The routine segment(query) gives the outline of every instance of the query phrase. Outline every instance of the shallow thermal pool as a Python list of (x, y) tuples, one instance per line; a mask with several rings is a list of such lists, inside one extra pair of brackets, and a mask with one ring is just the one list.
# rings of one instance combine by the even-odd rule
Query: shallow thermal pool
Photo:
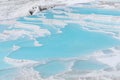
[(15, 20), (8, 20), (7, 22), (11, 24), (5, 24), (5, 23), (0, 25), (0, 76), (0, 80), (90, 80), (97, 80), (95, 79), (102, 80), (100, 79), (107, 80), (113, 80), (111, 76), (112, 76), (118, 79), (119, 75), (115, 75), (119, 73), (119, 67), (120, 59), (119, 61), (120, 53), (120, 16), (120, 10), (106, 9), (94, 8), (80, 7), (79, 4), (75, 6), (62, 7), (58, 7), (48, 10), (42, 12), (32, 16), (22, 17)]

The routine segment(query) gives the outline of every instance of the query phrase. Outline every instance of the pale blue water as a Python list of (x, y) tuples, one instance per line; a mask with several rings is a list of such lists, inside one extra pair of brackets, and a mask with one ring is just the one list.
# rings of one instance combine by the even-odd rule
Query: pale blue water
[(80, 14), (78, 13), (83, 14), (94, 14), (107, 15), (120, 16), (120, 11), (112, 9), (105, 9), (91, 8), (86, 8), (74, 7), (70, 7), (72, 8), (74, 13), (76, 13)]
[[(64, 32), (60, 34), (54, 34), (51, 36), (46, 37), (37, 39), (42, 45), (43, 43), (43, 46), (39, 47), (24, 47), (22, 48), (17, 51), (16, 51), (9, 55), (9, 57), (19, 59), (29, 59), (36, 60), (54, 58), (52, 59), (57, 58), (67, 58), (74, 57), (83, 56), (87, 54), (89, 54), (95, 51), (103, 49), (107, 49), (109, 47), (116, 46), (114, 45), (119, 45), (120, 43), (120, 41), (112, 38), (113, 37), (108, 36), (104, 34), (92, 32), (89, 32), (79, 28), (79, 25), (72, 24), (74, 25), (70, 24), (72, 25), (68, 25), (68, 27), (67, 27), (62, 30)], [(28, 44), (29, 42), (23, 42), (16, 45), (18, 45), (22, 46), (22, 45), (24, 46), (25, 44), (26, 43)]]
[(102, 67), (107, 67), (107, 65), (103, 64), (101, 64), (98, 62), (94, 60), (80, 60), (79, 62), (79, 60), (75, 62), (73, 68), (72, 66), (73, 70), (79, 71), (80, 69), (81, 71), (88, 70), (98, 70), (104, 68)]
[[(62, 13), (60, 14), (52, 12), (52, 10), (48, 10), (40, 13), (36, 15), (26, 17), (22, 17), (16, 20), (19, 22), (26, 24), (36, 25), (44, 29), (46, 29), (50, 31), (51, 33), (52, 34), (44, 37), (40, 37), (36, 39), (40, 44), (43, 44), (43, 46), (37, 47), (34, 46), (34, 42), (33, 40), (29, 40), (28, 37), (18, 39), (18, 40), (9, 41), (5, 42), (0, 42), (0, 64), (3, 64), (0, 66), (0, 70), (12, 67), (14, 66), (8, 64), (4, 61), (4, 57), (6, 56), (10, 58), (17, 59), (21, 59), (34, 60), (39, 62), (40, 61), (48, 60), (49, 61), (45, 64), (40, 64), (33, 66), (34, 69), (39, 72), (41, 76), (45, 78), (51, 76), (61, 73), (68, 70), (69, 66), (72, 70), (78, 71), (87, 70), (98, 70), (103, 69), (108, 67), (108, 65), (106, 65), (91, 59), (89, 60), (82, 60), (79, 58), (83, 57), (83, 58), (88, 55), (90, 55), (96, 51), (110, 48), (116, 46), (120, 46), (120, 40), (114, 38), (110, 35), (100, 32), (91, 32), (84, 29), (83, 29), (81, 24), (75, 23), (66, 23), (68, 24), (63, 27), (65, 28), (58, 28), (61, 29), (62, 33), (57, 33), (57, 28), (53, 28), (56, 27), (61, 27), (58, 25), (51, 25), (46, 23), (41, 20), (37, 20), (43, 18), (42, 14), (44, 14), (44, 18), (46, 19), (50, 19), (59, 20), (65, 22), (62, 20), (72, 20), (68, 17), (69, 16), (63, 12), (70, 12), (65, 9), (59, 8), (55, 8), (54, 10), (58, 11), (62, 11)], [(90, 14), (116, 16), (120, 16), (120, 11), (114, 10), (105, 9), (87, 8), (74, 7), (70, 7), (71, 10), (70, 13), (77, 14)], [(96, 23), (111, 25), (120, 25), (119, 23), (114, 23), (98, 21), (86, 19), (87, 22), (91, 22)], [(11, 52), (13, 44), (21, 47), (19, 50), (12, 52)], [(1, 28), (1, 26), (5, 26), (4, 25), (0, 25), (0, 34), (1, 33), (5, 30), (6, 30), (9, 28), (5, 27)], [(4, 73), (0, 71), (0, 78), (2, 74), (6, 74), (6, 72)], [(74, 61), (74, 65), (70, 67), (70, 65), (72, 62), (73, 61)], [(59, 16), (58, 15), (63, 17), (61, 18), (57, 18), (54, 16)], [(15, 73), (8, 69), (7, 71), (11, 73)], [(76, 59), (71, 60), (73, 58), (78, 58), (78, 60)], [(64, 61), (64, 59), (70, 59), (70, 60), (66, 60)], [(63, 59), (63, 60), (59, 60), (59, 59)], [(13, 30), (11, 29), (9, 29), (9, 30)], [(10, 80), (12, 80), (11, 77)], [(34, 20), (29, 20), (32, 19)], [(13, 70), (16, 71), (18, 70)]]
[(37, 65), (39, 66), (35, 67), (35, 70), (39, 71), (42, 76), (44, 77), (48, 77), (62, 72), (68, 68), (65, 66), (69, 65), (64, 62), (58, 61), (52, 61), (50, 62), (46, 63), (48, 64), (42, 65)]

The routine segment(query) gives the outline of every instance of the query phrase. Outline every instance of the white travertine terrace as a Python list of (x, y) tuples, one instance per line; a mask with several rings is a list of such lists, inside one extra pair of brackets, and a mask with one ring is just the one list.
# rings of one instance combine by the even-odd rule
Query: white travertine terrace
[(75, 1), (71, 0), (64, 0), (66, 1), (62, 0), (0, 0), (0, 12), (1, 10), (0, 15), (0, 20), (9, 19), (19, 17), (31, 15), (36, 13), (37, 12), (41, 11), (42, 10), (48, 9), (56, 6), (65, 5), (69, 5), (77, 3), (87, 3), (95, 0), (83, 0), (85, 1), (81, 0), (73, 0)]
[[(42, 46), (36, 39), (36, 38), (41, 37), (43, 37), (47, 35), (51, 35), (51, 33), (49, 30), (45, 29), (43, 29), (39, 26), (32, 24), (25, 24), (15, 20), (7, 20), (9, 19), (16, 18), (24, 16), (33, 15), (41, 11), (42, 10), (50, 8), (57, 6), (66, 5), (70, 5), (78, 3), (87, 3), (95, 0), (0, 0), (0, 11), (1, 9), (0, 16), (0, 24), (4, 25), (8, 25), (7, 28), (0, 32), (0, 42), (16, 40), (22, 38), (26, 37), (34, 41), (34, 45), (37, 46)], [(110, 69), (99, 70), (97, 71), (92, 71), (84, 74), (78, 71), (68, 71), (43, 79), (39, 73), (33, 69), (33, 67), (27, 69), (25, 67), (20, 70), (17, 77), (14, 79), (12, 80), (71, 80), (69, 79), (76, 80), (119, 80), (120, 78), (120, 58), (120, 47), (115, 47), (104, 50), (98, 51), (97, 51), (90, 55), (90, 58), (94, 59), (100, 62), (109, 66), (110, 66)], [(80, 24), (83, 29), (90, 31), (99, 32), (104, 33), (111, 36), (116, 39), (120, 40), (120, 16), (105, 15), (99, 14), (73, 14), (75, 13), (61, 11), (61, 13), (63, 13), (67, 15), (68, 16), (61, 16), (55, 15), (54, 18), (67, 18), (71, 20), (58, 20), (54, 19), (38, 18), (34, 18), (24, 17), (25, 20), (31, 20), (42, 21), (43, 25), (44, 23), (52, 26), (55, 27), (54, 25), (59, 26), (61, 27), (57, 27), (59, 33), (60, 31), (61, 33), (61, 28), (64, 28), (67, 24), (72, 23)], [(111, 9), (120, 9), (120, 0), (96, 0), (95, 3), (94, 7), (104, 8)], [(20, 60), (14, 59), (7, 57), (5, 57), (4, 60), (5, 61), (10, 64), (11, 64), (16, 67), (16, 66), (20, 67), (21, 66), (32, 65), (37, 64), (40, 62), (29, 60)], [(15, 51), (22, 47), (15, 45), (13, 45), (12, 50), (13, 51)], [(69, 65), (70, 69), (71, 70), (72, 70), (72, 66)], [(50, 10), (54, 13), (55, 12), (54, 10)], [(78, 60), (79, 58), (72, 61)], [(0, 26), (0, 28), (2, 27), (4, 26)], [(89, 20), (90, 22), (86, 21)], [(71, 64), (74, 65), (74, 64), (75, 63)]]

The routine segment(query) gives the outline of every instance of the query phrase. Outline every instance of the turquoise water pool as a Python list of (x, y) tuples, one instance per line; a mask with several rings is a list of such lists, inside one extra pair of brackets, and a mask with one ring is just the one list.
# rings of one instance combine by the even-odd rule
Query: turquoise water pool
[[(106, 50), (113, 47), (120, 46), (119, 34), (120, 30), (120, 29), (115, 27), (116, 26), (120, 26), (119, 21), (112, 21), (111, 18), (118, 19), (115, 17), (120, 16), (120, 11), (116, 10), (105, 9), (89, 8), (77, 7), (71, 6), (69, 7), (58, 7), (51, 10), (47, 10), (32, 16), (22, 17), (17, 19), (15, 24), (11, 25), (0, 25), (0, 35), (4, 35), (3, 38), (0, 38), (1, 42), (0, 43), (0, 51), (1, 55), (0, 58), (0, 64), (2, 64), (2, 66), (0, 66), (0, 70), (4, 70), (0, 72), (0, 78), (5, 78), (7, 74), (8, 75), (12, 75), (9, 79), (11, 80), (19, 79), (19, 77), (23, 77), (23, 80), (27, 75), (27, 80), (32, 75), (36, 76), (36, 78), (41, 77), (44, 79), (43, 80), (48, 78), (52, 76), (63, 77), (64, 77), (63, 73), (69, 74), (67, 73), (70, 71), (75, 74), (77, 74), (73, 72), (75, 72), (79, 73), (79, 71), (97, 71), (105, 69), (109, 67), (111, 67), (110, 66), (101, 62), (96, 59), (98, 58), (91, 57), (93, 58), (89, 57), (95, 53), (95, 52), (99, 51)], [(32, 64), (31, 63), (26, 65), (24, 61), (24, 60), (36, 61), (38, 63)], [(13, 77), (14, 73), (18, 73), (18, 75), (14, 76)], [(8, 59), (10, 60), (6, 60), (6, 57), (10, 58)], [(4, 80), (8, 80), (8, 79), (7, 77), (6, 79), (2, 79)], [(26, 75), (22, 75), (23, 72)], [(43, 31), (45, 29), (46, 33)], [(7, 71), (11, 73), (6, 73)], [(2, 26), (5, 28), (1, 28)], [(109, 54), (109, 50), (107, 53)], [(64, 80), (68, 80), (70, 79), (66, 79)], [(41, 29), (43, 30), (38, 30)], [(96, 55), (99, 56), (101, 55)]]
[(112, 37), (99, 33), (89, 32), (79, 28), (79, 25), (72, 24), (74, 25), (69, 25), (61, 31), (63, 32), (59, 34), (55, 34), (51, 36), (49, 36), (42, 38), (38, 38), (37, 40), (42, 44), (44, 45), (40, 47), (24, 47), (25, 43), (29, 44), (28, 43), (30, 42), (23, 42), (18, 44), (16, 44), (22, 46), (23, 44), (23, 47), (17, 51), (16, 51), (9, 55), (9, 57), (19, 59), (24, 59), (37, 60), (60, 58), (69, 58), (73, 57), (84, 56), (89, 54), (97, 50), (107, 49), (109, 47), (115, 46), (120, 44), (120, 41), (112, 38)]

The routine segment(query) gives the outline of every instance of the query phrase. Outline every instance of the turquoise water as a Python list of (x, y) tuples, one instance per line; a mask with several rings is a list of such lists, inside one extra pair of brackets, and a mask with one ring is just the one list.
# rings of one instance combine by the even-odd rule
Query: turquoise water
[[(35, 71), (39, 72), (39, 75), (43, 78), (45, 78), (59, 74), (63, 72), (71, 70), (72, 71), (86, 71), (99, 70), (104, 69), (109, 67), (108, 65), (98, 61), (95, 59), (91, 59), (85, 58), (97, 51), (105, 50), (112, 47), (119, 46), (120, 46), (120, 40), (115, 38), (116, 37), (112, 36), (117, 34), (107, 34), (110, 29), (105, 27), (106, 28), (100, 27), (102, 25), (107, 25), (107, 27), (112, 26), (119, 26), (120, 24), (116, 22), (117, 23), (112, 23), (108, 21), (105, 22), (100, 19), (96, 20), (91, 20), (87, 19), (87, 17), (85, 19), (86, 23), (98, 24), (102, 24), (100, 25), (96, 25), (92, 27), (89, 27), (93, 25), (87, 25), (87, 27), (94, 29), (95, 26), (99, 29), (95, 28), (96, 31), (90, 31), (86, 29), (84, 29), (82, 23), (77, 23), (80, 22), (82, 17), (78, 16), (80, 19), (76, 17), (77, 18), (71, 18), (75, 16), (71, 16), (73, 15), (81, 15), (85, 14), (86, 16), (91, 16), (91, 14), (99, 15), (103, 15), (102, 17), (106, 15), (113, 18), (117, 16), (120, 16), (120, 11), (107, 9), (88, 8), (76, 7), (71, 6), (73, 7), (61, 8), (59, 7), (52, 10), (47, 10), (32, 16), (22, 17), (16, 20), (22, 24), (29, 24), (29, 27), (27, 27), (27, 29), (21, 28), (14, 28), (16, 27), (11, 28), (10, 29), (8, 25), (0, 25), (0, 32), (1, 33), (6, 30), (19, 30), (30, 31), (31, 26), (36, 26), (40, 28), (48, 30), (51, 34), (43, 37), (35, 37), (35, 39), (31, 39), (26, 35), (15, 40), (11, 40), (0, 42), (0, 64), (3, 64), (0, 66), (0, 70), (3, 70), (3, 71), (0, 71), (0, 79), (6, 77), (2, 74), (6, 74), (7, 71), (10, 72), (6, 75), (10, 76), (9, 80), (13, 80), (14, 76), (12, 75), (16, 75), (13, 73), (18, 73), (21, 77), (24, 76), (20, 74), (22, 67), (23, 69), (23, 73), (25, 72), (26, 75), (28, 75), (27, 72), (31, 71), (31, 73)], [(12, 59), (21, 60), (21, 64), (23, 59), (24, 60), (30, 60), (37, 61), (38, 63), (34, 65), (27, 65), (18, 68), (13, 65), (14, 61), (9, 63), (12, 63), (12, 65), (4, 61), (4, 57), (8, 57)], [(39, 42), (43, 46), (35, 46), (34, 44), (34, 40)], [(12, 50), (14, 45), (16, 45), (20, 47), (21, 48), (15, 51)], [(119, 31), (119, 27), (118, 30), (111, 29), (111, 33), (118, 33)], [(34, 35), (35, 36), (39, 36), (34, 33), (35, 32), (30, 32), (30, 36)], [(5, 70), (5, 72), (3, 69), (12, 68), (10, 67), (14, 67), (16, 68)], [(42, 64), (41, 63), (42, 61), (46, 63)], [(59, 30), (62, 33), (58, 33)], [(1, 28), (3, 26), (5, 28)], [(21, 25), (19, 24), (20, 25), (15, 25), (17, 26)], [(55, 17), (58, 16), (60, 17)], [(13, 37), (15, 36), (10, 36)], [(8, 79), (3, 79), (6, 80)]]
[[(22, 48), (10, 55), (8, 56), (10, 57), (18, 59), (30, 59), (35, 60), (57, 58), (67, 58), (80, 56), (84, 56), (98, 50), (106, 49), (109, 47), (118, 46), (120, 45), (120, 41), (110, 36), (103, 33), (94, 32), (90, 32), (83, 29), (82, 28), (81, 24), (69, 23), (64, 27), (66, 28), (61, 29), (62, 33), (58, 34), (57, 35), (56, 29), (52, 28), (55, 26), (55, 27), (59, 27), (59, 25), (51, 25), (46, 23), (39, 19), (41, 19), (41, 18), (58, 20), (62, 21), (63, 20), (70, 20), (66, 12), (76, 14), (96, 14), (116, 16), (120, 15), (120, 12), (116, 10), (105, 9), (89, 8), (71, 7), (69, 12), (69, 8), (66, 9), (58, 8), (53, 9), (56, 11), (61, 11), (61, 13), (56, 13), (51, 10), (45, 11), (44, 12), (37, 15), (31, 16), (26, 17), (26, 18), (21, 18), (17, 20), (23, 23), (32, 24), (39, 26), (44, 29), (48, 29), (52, 34), (52, 35), (44, 37), (38, 38), (36, 39), (44, 46), (38, 47), (33, 47), (31, 45), (32, 41), (28, 41), (17, 43), (17, 45), (23, 46)], [(98, 21), (87, 21), (97, 23), (111, 25), (120, 25), (118, 24), (110, 23)], [(56, 15), (63, 16), (63, 17), (64, 18), (58, 18), (55, 17)], [(26, 45), (27, 45), (31, 46), (31, 47), (26, 47)], [(64, 17), (68, 17), (66, 18), (65, 19)], [(26, 19), (27, 17), (29, 19)], [(44, 18), (43, 16), (44, 14)], [(52, 24), (54, 24), (53, 22)], [(33, 54), (34, 53), (36, 54)]]
[[(9, 57), (19, 59), (29, 59), (36, 60), (54, 58), (52, 59), (57, 58), (67, 58), (74, 57), (83, 56), (87, 54), (89, 54), (97, 50), (99, 50), (103, 49), (117, 45), (119, 45), (120, 43), (120, 41), (112, 38), (112, 37), (109, 36), (104, 34), (99, 33), (91, 32), (86, 31), (80, 28), (79, 25), (74, 26), (76, 25), (75, 24), (71, 24), (66, 27), (67, 28), (62, 29), (62, 33), (58, 34), (53, 34), (52, 36), (48, 36), (43, 38), (38, 38), (37, 40), (42, 44), (44, 45), (40, 47), (24, 47), (20, 49), (17, 51), (16, 51), (9, 55)], [(23, 44), (24, 46), (26, 42), (22, 42), (24, 43), (16, 44), (22, 46)], [(28, 41), (27, 44), (29, 43)]]
[(58, 61), (50, 61), (52, 62), (47, 62), (49, 63), (42, 65), (37, 65), (39, 66), (35, 67), (35, 70), (39, 71), (42, 76), (46, 78), (47, 77), (60, 73), (66, 70), (67, 69), (67, 65), (70, 65), (64, 62)]
[(70, 8), (72, 8), (74, 13), (76, 13), (80, 14), (78, 13), (83, 14), (94, 14), (107, 15), (120, 16), (120, 11), (116, 10), (109, 9), (105, 9), (91, 8), (86, 8), (74, 7), (76, 8), (72, 7)]
[(107, 68), (108, 66), (104, 64), (100, 64), (100, 63), (94, 60), (83, 60), (79, 61), (79, 60), (75, 62), (73, 68), (72, 66), (73, 70), (79, 71), (80, 69), (82, 71), (87, 70), (85, 71), (89, 70), (87, 71), (92, 70), (98, 70), (104, 68), (102, 67), (106, 68), (105, 67)]

